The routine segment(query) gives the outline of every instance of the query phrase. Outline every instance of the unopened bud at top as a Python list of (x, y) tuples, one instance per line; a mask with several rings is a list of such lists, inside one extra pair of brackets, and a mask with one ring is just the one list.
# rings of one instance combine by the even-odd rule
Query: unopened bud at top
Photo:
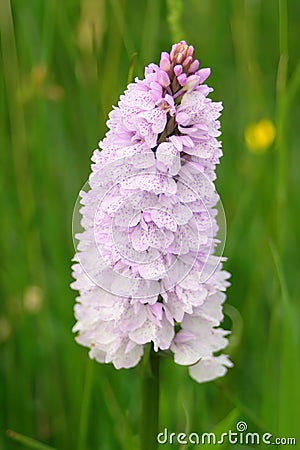
[(194, 50), (193, 46), (189, 46), (185, 41), (181, 41), (178, 43), (173, 45), (171, 51), (169, 55), (164, 52), (161, 57), (160, 68), (164, 68), (168, 73), (171, 81), (175, 78), (172, 86), (177, 90), (179, 86), (184, 86), (189, 76), (193, 76), (199, 67), (199, 61), (194, 58)]

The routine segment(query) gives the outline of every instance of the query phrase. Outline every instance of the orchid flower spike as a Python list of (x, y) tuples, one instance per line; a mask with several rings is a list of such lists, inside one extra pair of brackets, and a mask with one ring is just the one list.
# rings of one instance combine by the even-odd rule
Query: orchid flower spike
[(89, 356), (102, 363), (112, 363), (117, 369), (133, 367), (139, 363), (147, 343), (152, 343), (154, 351), (169, 351), (177, 364), (188, 366), (191, 377), (199, 382), (211, 380), (224, 375), (228, 367), (233, 366), (227, 356), (219, 352), (226, 347), (228, 331), (219, 328), (223, 318), (222, 305), (226, 298), (225, 291), (228, 286), (229, 273), (222, 269), (222, 258), (215, 255), (218, 228), (216, 208), (219, 198), (214, 185), (216, 166), (222, 156), (219, 119), (223, 104), (211, 100), (207, 95), (213, 90), (205, 84), (211, 69), (199, 68), (199, 62), (194, 56), (194, 48), (182, 41), (172, 46), (170, 53), (162, 52), (159, 65), (151, 64), (145, 68), (145, 77), (130, 84), (109, 115), (108, 126), (109, 130), (92, 157), (92, 170), (86, 188), (81, 191), (79, 204), (82, 230), (74, 236), (77, 242), (73, 275), (75, 279), (71, 287), (80, 292), (75, 307), (77, 342), (90, 349)]

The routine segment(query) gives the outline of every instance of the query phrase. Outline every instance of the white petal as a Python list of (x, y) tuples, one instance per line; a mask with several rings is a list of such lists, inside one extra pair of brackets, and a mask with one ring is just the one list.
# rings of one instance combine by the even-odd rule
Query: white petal
[(153, 209), (151, 212), (151, 217), (154, 222), (159, 228), (163, 228), (163, 227), (172, 231), (176, 231), (177, 227), (176, 221), (175, 221), (174, 217), (172, 217), (171, 213), (165, 210), (161, 209)]
[(144, 350), (142, 345), (135, 345), (130, 351), (126, 352), (123, 348), (117, 352), (113, 359), (113, 363), (116, 369), (125, 368), (130, 368), (136, 366), (139, 362), (143, 354)]
[(220, 355), (222, 356), (216, 357), (204, 358), (199, 362), (193, 366), (192, 365), (189, 369), (190, 376), (196, 381), (200, 383), (203, 382), (210, 381), (214, 379), (225, 375), (227, 368), (225, 367), (231, 367), (232, 363), (229, 361), (225, 355)]
[(157, 280), (161, 279), (165, 276), (166, 272), (166, 267), (161, 261), (157, 260), (146, 264), (139, 264), (139, 273), (141, 277), (147, 280)]
[(190, 304), (194, 306), (198, 306), (202, 305), (207, 296), (207, 291), (204, 287), (200, 285), (198, 289), (199, 290), (183, 290), (181, 295), (180, 296), (180, 297), (185, 304)]
[(150, 245), (149, 238), (149, 232), (148, 230), (144, 230), (141, 226), (137, 226), (131, 234), (131, 240), (133, 247), (136, 251), (138, 251), (142, 252), (148, 249)]
[(96, 359), (97, 362), (103, 363), (105, 362), (105, 358), (106, 354), (105, 351), (98, 349), (94, 346), (90, 349), (89, 355), (91, 359)]
[(195, 363), (199, 360), (200, 356), (198, 351), (194, 350), (192, 346), (187, 343), (183, 343), (177, 344), (174, 342), (171, 347), (172, 352), (173, 350), (174, 356), (174, 362), (180, 365), (190, 365)]
[(158, 347), (163, 350), (169, 349), (173, 338), (174, 336), (174, 328), (164, 317), (161, 323), (162, 327), (157, 329), (157, 333)]
[(145, 344), (154, 340), (156, 335), (156, 325), (148, 319), (147, 319), (141, 327), (129, 333), (129, 338), (131, 339), (138, 344)]
[(158, 147), (156, 151), (156, 156), (157, 160), (163, 163), (167, 170), (171, 175), (176, 175), (179, 171), (181, 167), (180, 157), (179, 156), (179, 152), (175, 146), (170, 142), (162, 142)]
[(195, 311), (197, 315), (200, 315), (206, 319), (211, 321), (215, 325), (219, 325), (223, 318), (222, 305), (226, 298), (226, 295), (222, 292), (218, 292), (208, 296), (200, 307), (197, 307)]
[(188, 311), (184, 309), (184, 305), (182, 303), (175, 294), (168, 294), (168, 301), (167, 305), (168, 309), (174, 318), (177, 322), (181, 322), (183, 318), (185, 312), (192, 312), (192, 308)]
[(173, 213), (176, 221), (178, 225), (183, 225), (187, 223), (193, 216), (191, 209), (181, 203), (177, 203), (173, 208)]

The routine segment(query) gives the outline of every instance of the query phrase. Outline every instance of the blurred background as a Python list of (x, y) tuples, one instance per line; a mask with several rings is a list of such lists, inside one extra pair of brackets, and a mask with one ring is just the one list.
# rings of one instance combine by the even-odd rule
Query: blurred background
[[(294, 0), (77, 0), (0, 0), (1, 49), (0, 70), (0, 147), (1, 256), (0, 285), (0, 448), (6, 450), (32, 447), (33, 443), (7, 430), (36, 439), (60, 450), (138, 449), (140, 406), (140, 367), (117, 371), (110, 366), (89, 361), (87, 350), (76, 344), (71, 329), (74, 323), (73, 309), (76, 293), (70, 289), (73, 248), (71, 233), (72, 210), (78, 193), (88, 177), (92, 152), (106, 132), (107, 115), (124, 90), (130, 75), (142, 77), (145, 64), (159, 61), (161, 51), (168, 51), (172, 43), (184, 39), (194, 46), (202, 67), (212, 67), (209, 84), (214, 87), (213, 100), (223, 100), (222, 132), (224, 156), (218, 169), (217, 187), (222, 199), (227, 218), (226, 268), (232, 275), (225, 312), (224, 326), (232, 330), (228, 351), (235, 365), (224, 379), (200, 385), (189, 378), (187, 370), (164, 357), (161, 378), (160, 428), (168, 427), (169, 431), (224, 432), (235, 429), (238, 420), (246, 420), (249, 432), (271, 432), (275, 437), (296, 437), (299, 432), (300, 409), (299, 344), (300, 144), (299, 124), (300, 78), (299, 47), (300, 3)], [(236, 444), (234, 448), (255, 448)], [(129, 65), (135, 52), (135, 63)]]

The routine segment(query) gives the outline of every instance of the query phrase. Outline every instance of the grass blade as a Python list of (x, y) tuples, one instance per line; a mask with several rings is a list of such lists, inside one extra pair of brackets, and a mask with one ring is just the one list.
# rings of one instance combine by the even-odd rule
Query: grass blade
[(300, 389), (299, 382), (300, 376), (299, 353), (299, 343), (297, 337), (297, 325), (294, 319), (295, 317), (294, 309), (290, 299), (280, 259), (275, 245), (272, 242), (270, 245), (272, 254), (281, 292), (281, 315), (282, 319), (281, 340), (281, 345), (279, 349), (281, 359), (280, 370), (279, 401), (278, 415), (279, 425), (279, 431), (284, 436), (293, 436), (298, 429), (298, 419), (300, 416)]
[(16, 432), (11, 430), (7, 430), (6, 435), (11, 439), (24, 445), (25, 447), (38, 450), (57, 450), (32, 438), (28, 437)]

